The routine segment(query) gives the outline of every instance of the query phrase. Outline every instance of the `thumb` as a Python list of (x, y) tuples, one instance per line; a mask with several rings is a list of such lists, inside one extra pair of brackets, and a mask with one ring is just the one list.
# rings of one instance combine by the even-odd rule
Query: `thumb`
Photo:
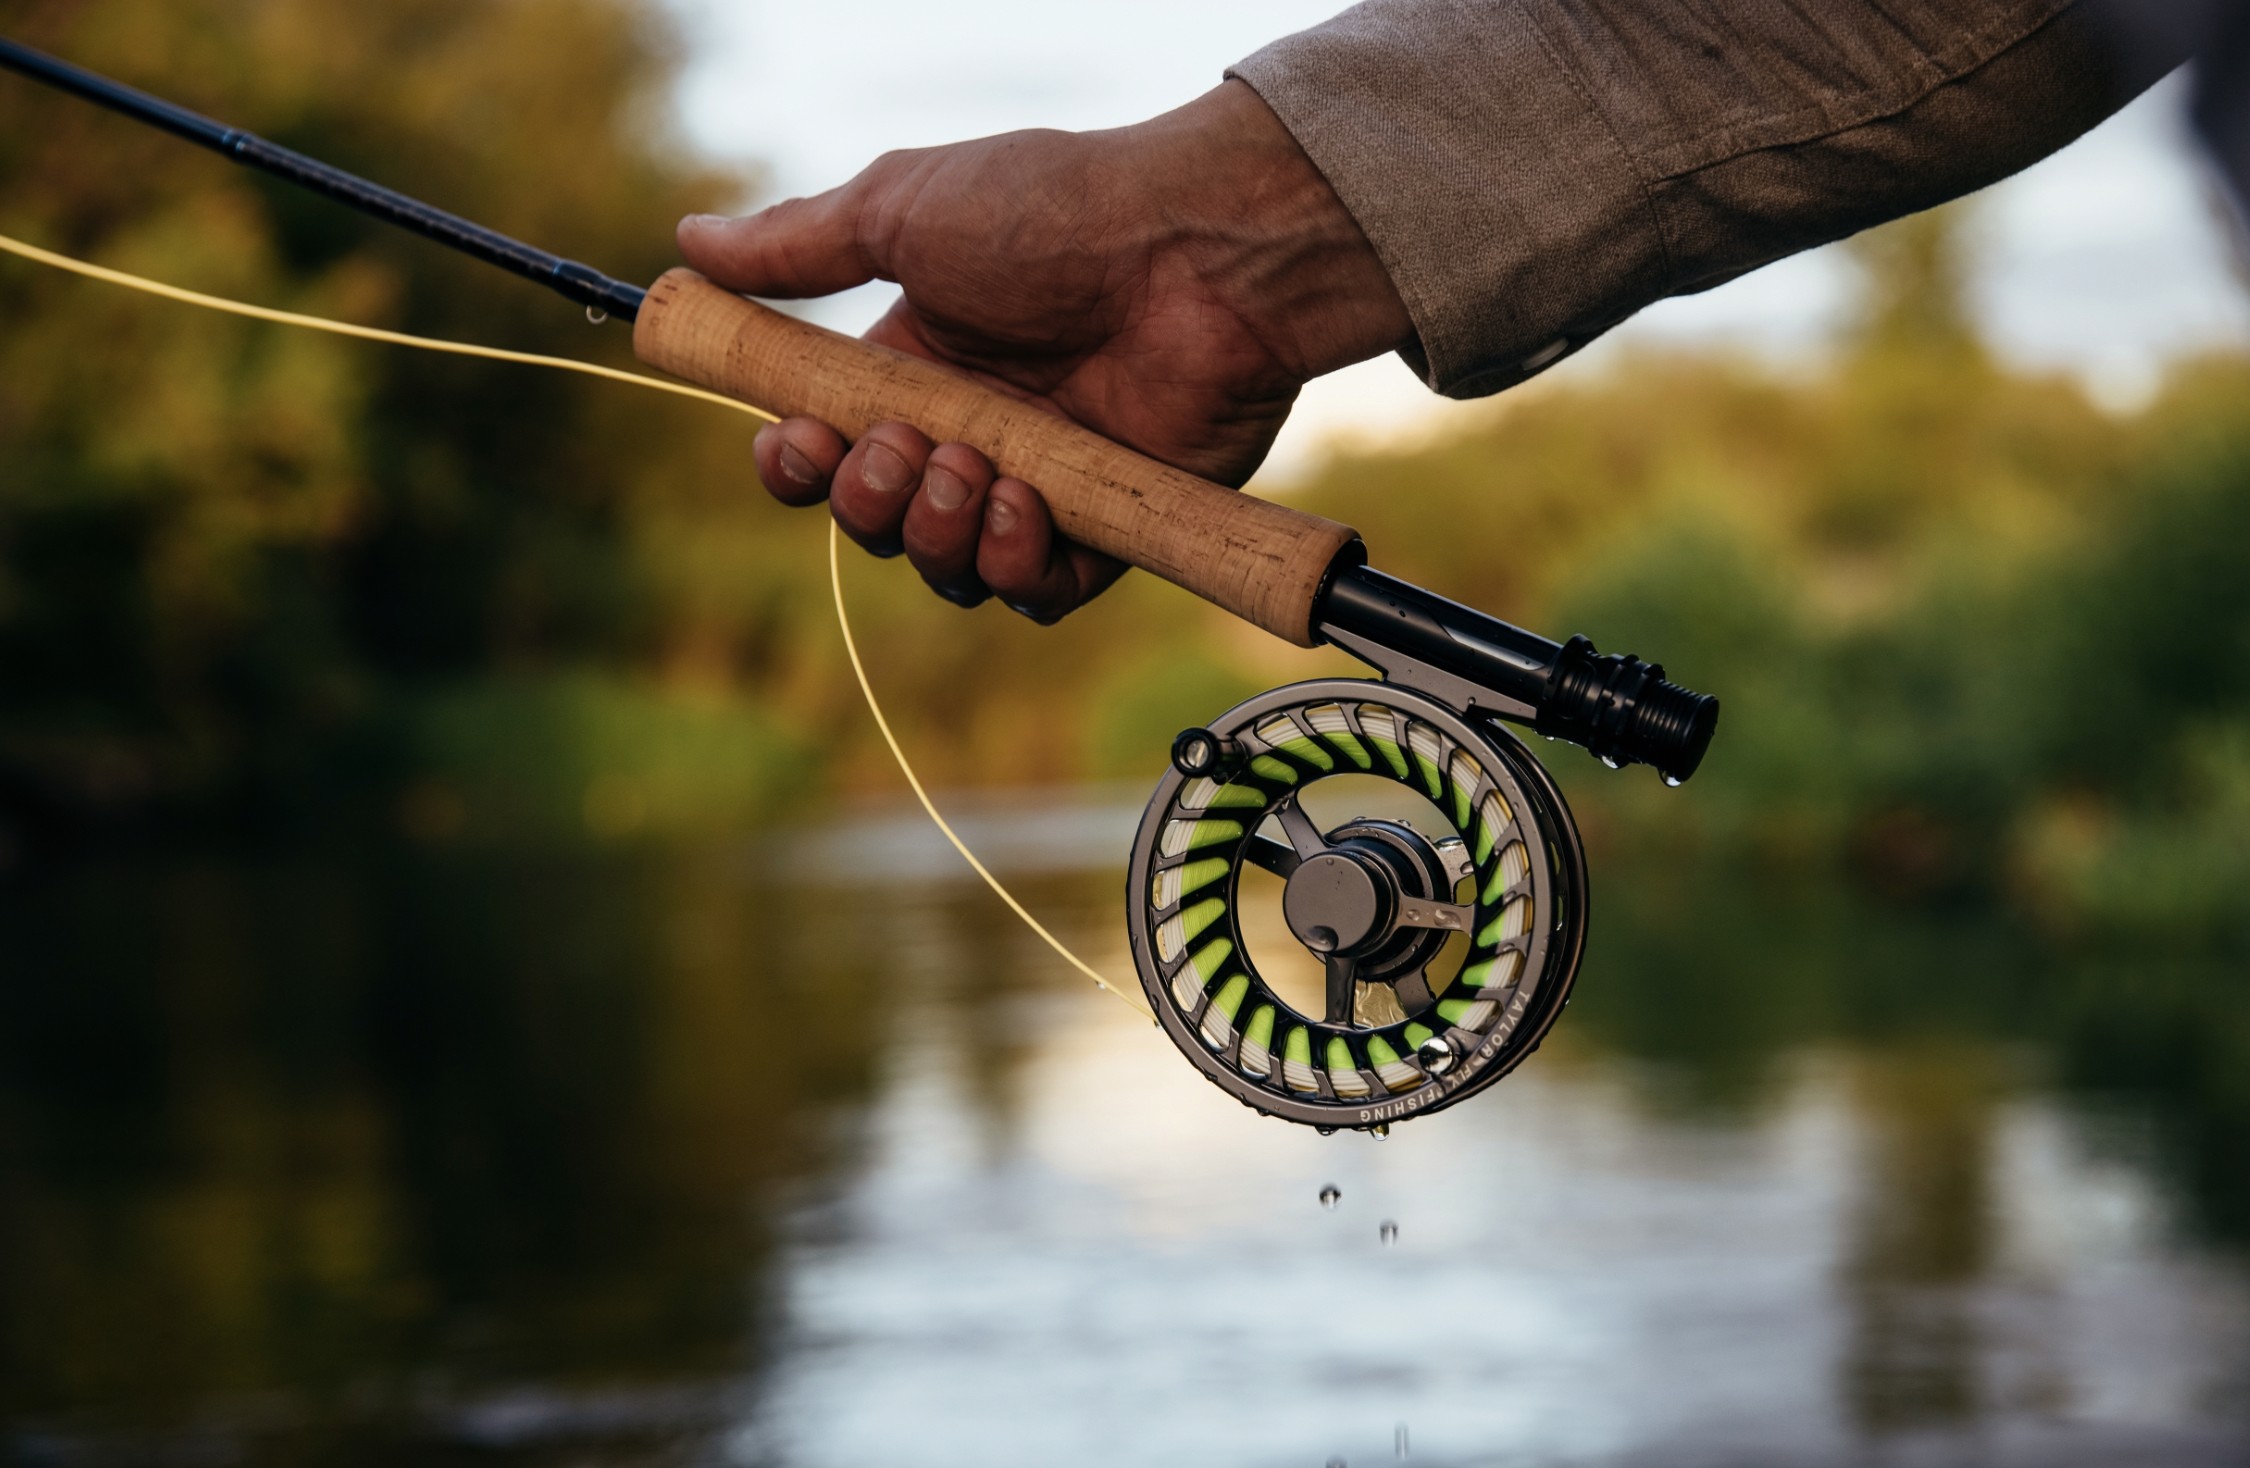
[(860, 242), (858, 228), (866, 175), (850, 184), (811, 198), (788, 200), (741, 219), (697, 214), (681, 221), (676, 235), (685, 263), (718, 285), (741, 294), (782, 298), (822, 296), (865, 283), (877, 275), (877, 264)]

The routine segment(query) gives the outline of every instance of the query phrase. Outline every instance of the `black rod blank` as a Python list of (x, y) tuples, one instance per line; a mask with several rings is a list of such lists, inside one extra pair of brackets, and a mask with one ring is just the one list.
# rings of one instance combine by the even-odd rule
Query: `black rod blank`
[(0, 67), (159, 129), (530, 280), (591, 309), (629, 321), (636, 318), (647, 293), (640, 288), (613, 279), (585, 265), (558, 257), (240, 130), (0, 37)]

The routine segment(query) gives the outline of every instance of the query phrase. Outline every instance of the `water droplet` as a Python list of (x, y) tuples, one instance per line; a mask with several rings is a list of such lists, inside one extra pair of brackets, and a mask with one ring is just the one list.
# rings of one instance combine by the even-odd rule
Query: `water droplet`
[(1379, 1140), (1389, 1137), (1391, 1126), (1387, 1123), (1378, 1123), (1366, 1129), (1370, 1135)]
[(1684, 783), (1684, 778), (1671, 774), (1667, 774), (1662, 777), (1663, 784), (1669, 788), (1680, 788)]
[(1396, 1426), (1394, 1436), (1395, 1457), (1402, 1460), (1407, 1458), (1410, 1453), (1408, 1425), (1401, 1423)]
[(1329, 1460), (1326, 1468), (1349, 1468), (1346, 1460), (1340, 1457), (1336, 1457)]
[(1619, 770), (1623, 768), (1622, 762), (1614, 757), (1606, 754), (1599, 757), (1602, 764), (1612, 770)]
[(1316, 1125), (1315, 1130), (1318, 1135), (1325, 1137), (1334, 1135), (1337, 1130), (1335, 1126), (1320, 1126)]
[(1324, 1209), (1333, 1210), (1337, 1207), (1341, 1197), (1341, 1190), (1333, 1184), (1328, 1184), (1323, 1187), (1318, 1195), (1320, 1204)]
[(1433, 1036), (1418, 1047), (1416, 1053), (1424, 1068), (1433, 1076), (1443, 1076), (1454, 1066), (1457, 1056), (1449, 1040), (1442, 1036)]
[(587, 306), (586, 315), (588, 322), (598, 326), (605, 323), (609, 318), (609, 313), (596, 306)]
[(1379, 1227), (1379, 1237), (1382, 1244), (1387, 1247), (1395, 1244), (1398, 1234), (1398, 1226), (1394, 1221), (1384, 1220)]

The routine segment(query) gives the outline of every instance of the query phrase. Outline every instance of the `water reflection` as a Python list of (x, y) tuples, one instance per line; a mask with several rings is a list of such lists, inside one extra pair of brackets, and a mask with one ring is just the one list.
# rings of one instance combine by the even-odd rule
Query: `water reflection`
[[(1064, 976), (1011, 918), (885, 817), (742, 851), (534, 863), (429, 856), (155, 859), (70, 871), (0, 894), (0, 1450), (21, 1462), (392, 1460), (405, 1454), (513, 1462), (1318, 1464), (1411, 1458), (1425, 1463), (2239, 1462), (2250, 1415), (2250, 1278), (2242, 1259), (2245, 996), (2233, 974), (2178, 965), (2145, 978), (2054, 956), (1974, 914), (1922, 919), (1752, 874), (1605, 871), (1602, 943), (1556, 1040), (1490, 1097), (1371, 1142), (1264, 1122), (1207, 1087), (1132, 1013)], [(1112, 862), (1132, 812), (1107, 801), (1022, 822), (987, 810), (981, 831), (1066, 933), (1120, 973)]]
[(848, 932), (809, 935), (709, 864), (510, 867), (406, 860), (368, 865), (252, 861), (125, 866), (76, 874), (13, 894), (0, 921), (5, 1067), (0, 1093), (5, 1180), (0, 1211), (5, 1403), (9, 1417), (68, 1443), (197, 1425), (235, 1446), (293, 1457), (309, 1440), (355, 1439), (366, 1429), (513, 1441), (535, 1437), (543, 1411), (522, 1390), (595, 1394), (561, 1414), (566, 1429), (669, 1426), (683, 1392), (733, 1396), (767, 1340), (766, 1260), (784, 1195), (828, 1153), (823, 1110), (864, 1096), (873, 1054), (852, 993), (865, 965)]

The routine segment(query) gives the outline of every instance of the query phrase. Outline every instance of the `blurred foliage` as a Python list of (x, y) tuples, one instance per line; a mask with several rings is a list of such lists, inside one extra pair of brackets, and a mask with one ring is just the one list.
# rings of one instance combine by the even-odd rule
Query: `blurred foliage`
[(1725, 729), (1691, 801), (1664, 801), (1616, 784), (1586, 794), (1638, 836), (1829, 866), (1903, 898), (2010, 892), (2066, 930), (2083, 923), (2169, 944), (2250, 943), (2250, 850), (2242, 839), (2250, 716), (2250, 417), (2250, 373), (2229, 362), (2192, 375), (2142, 419), (2107, 425), (2119, 445), (2098, 445), (2075, 526), (2014, 537), (1963, 531), (1896, 565), (1897, 595), (1843, 614), (1822, 594), (1820, 561), (1746, 518), (1675, 520), (1606, 549), (1571, 586), (1560, 619), (1603, 638), (1663, 647), (1676, 672), (1727, 697)]
[[(1423, 448), (1340, 458), (1293, 497), (1360, 526), (1385, 567), (1529, 625), (1651, 655), (1728, 706), (1707, 771), (1682, 795), (1561, 761), (1596, 843), (1848, 872), (1897, 899), (2005, 896), (2052, 926), (2229, 947), (2250, 942), (2244, 810), (2250, 803), (2250, 369), (2229, 360), (2184, 369), (2144, 412), (2104, 413), (2070, 382), (2012, 371), (1985, 351), (1962, 304), (1974, 243), (1957, 208), (1907, 220), (1856, 241), (1866, 309), (1825, 360), (1788, 370), (1700, 354), (1584, 362), (1470, 415), (1465, 430)], [(0, 270), (0, 473), (0, 844), (121, 822), (367, 820), (427, 842), (683, 837), (738, 830), (808, 790), (895, 784), (831, 631), (820, 521), (775, 510), (751, 486), (746, 422), (598, 383), (331, 341), (203, 315), (10, 264)], [(0, 3), (7, 30), (629, 277), (663, 269), (676, 214), (738, 201), (750, 184), (700, 167), (663, 122), (675, 42), (632, 0), (409, 0), (372, 10), (285, 0), (118, 0), (100, 5)], [(537, 292), (64, 99), (0, 84), (0, 228), (192, 286), (424, 332), (625, 361), (627, 346)], [(850, 596), (877, 684), (934, 782), (1024, 784), (1155, 773), (1173, 732), (1257, 688), (1350, 662), (1284, 648), (1143, 576), (1056, 630), (935, 605), (905, 567), (853, 560)]]
[(1963, 210), (1910, 218), (1854, 242), (1867, 281), (1865, 314), (1826, 367), (1793, 376), (1710, 359), (1640, 359), (1496, 406), (1480, 431), (1424, 450), (1338, 464), (1307, 497), (1316, 508), (1353, 517), (1386, 559), (1444, 592), (1554, 631), (1585, 631), (1605, 648), (1660, 656), (1677, 679), (1723, 696), (1722, 730), (1702, 774), (1678, 795), (1635, 777), (1602, 779), (1565, 754), (1560, 768), (1598, 846), (1710, 857), (1851, 877), (1896, 901), (2005, 896), (2063, 933), (2095, 932), (2189, 949), (2250, 947), (2250, 440), (2250, 364), (2228, 359), (2182, 365), (2157, 401), (2131, 416), (2098, 411), (2073, 384), (2003, 369), (1982, 349), (1963, 309)]
[[(780, 1247), (778, 1215), (829, 1162), (839, 1126), (872, 1087), (880, 1029), (867, 1021), (865, 978), (901, 940), (887, 907), (821, 903), (742, 878), (741, 862), (641, 850), (532, 861), (397, 850), (329, 860), (101, 857), (0, 897), (0, 1457), (12, 1462), (143, 1462), (184, 1453), (231, 1463), (555, 1462), (660, 1462), (726, 1420), (779, 1323), (777, 1292), (761, 1287)], [(1005, 912), (976, 915), (962, 942), (989, 944)]]
[[(581, 721), (663, 730), (786, 670), (794, 605), (822, 610), (787, 581), (745, 478), (747, 423), (573, 378), (427, 357), (212, 317), (11, 263), (0, 281), (0, 584), (0, 818), (55, 831), (150, 817), (307, 817), (343, 799), (385, 807), (448, 783), (474, 826), (491, 758), (447, 764), (461, 748), (617, 744)], [(671, 263), (670, 222), (683, 212), (735, 202), (747, 184), (697, 166), (663, 126), (674, 44), (639, 5), (620, 0), (409, 0), (371, 7), (278, 0), (111, 0), (111, 4), (0, 3), (0, 29), (554, 249), (645, 280)], [(218, 293), (422, 333), (628, 362), (626, 344), (538, 291), (12, 77), (0, 85), (0, 229), (74, 253)], [(769, 755), (810, 730), (741, 699), (742, 750), (686, 742), (764, 779), (764, 790), (717, 800), (714, 820), (772, 806), (804, 767)], [(603, 696), (510, 697), (482, 685), (554, 678)], [(375, 737), (400, 725), (445, 734), (402, 741)]]

